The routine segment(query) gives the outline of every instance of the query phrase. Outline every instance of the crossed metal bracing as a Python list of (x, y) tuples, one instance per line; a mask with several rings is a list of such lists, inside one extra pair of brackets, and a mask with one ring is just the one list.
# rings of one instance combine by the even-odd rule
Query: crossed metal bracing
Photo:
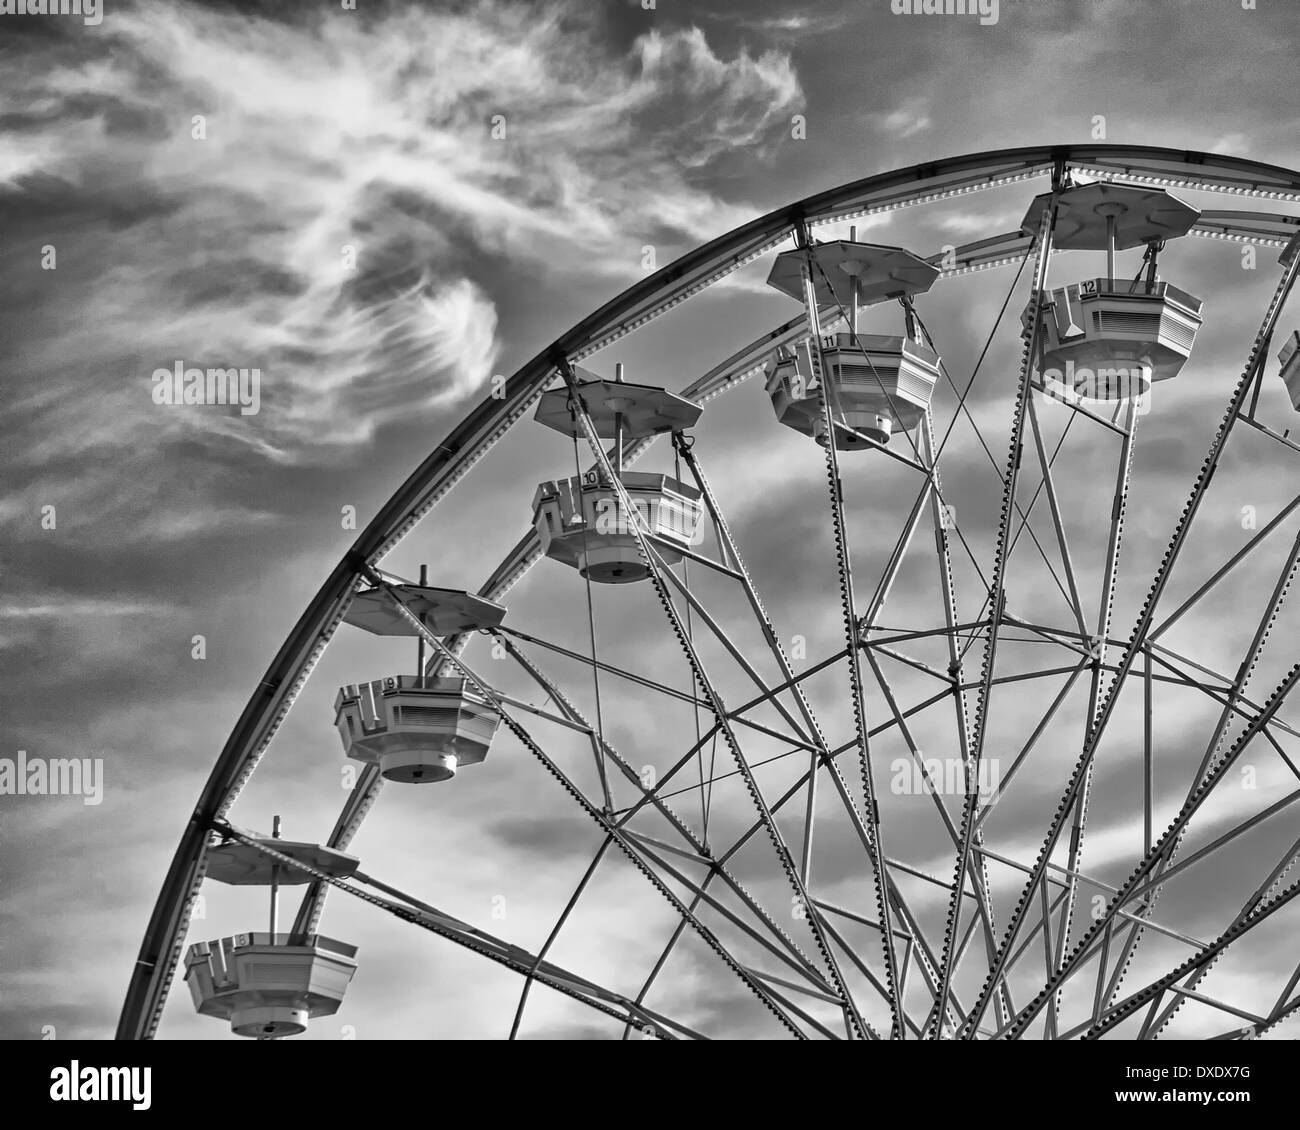
[[(1281, 712), (1300, 668), (1265, 695), (1246, 687), (1287, 593), (1300, 542), (1290, 550), (1238, 671), (1222, 674), (1158, 640), (1258, 551), (1300, 502), (1300, 495), (1163, 620), (1155, 612), (1235, 423), (1243, 422), (1287, 450), (1297, 446), (1254, 415), (1265, 356), (1297, 271), (1291, 254), (1132, 636), (1116, 638), (1110, 620), (1138, 415), (1070, 405), (1070, 424), (1119, 437), (1112, 511), (1099, 610), (1085, 601), (1052, 471), (1067, 435), (1049, 452), (1032, 375), (1035, 340), (1028, 336), (1016, 392), (1010, 457), (1001, 464), (984, 445), (1004, 493), (994, 553), (984, 561), (946, 521), (940, 459), (953, 427), (937, 440), (932, 418), (887, 455), (916, 476), (917, 495), (870, 599), (856, 585), (834, 444), (826, 454), (845, 629), (843, 645), (795, 669), (693, 449), (679, 438), (676, 452), (703, 493), (718, 553), (687, 552), (688, 565), (741, 592), (767, 648), (762, 661), (733, 639), (696, 584), (665, 564), (653, 535), (635, 531), (655, 592), (693, 678), (691, 690), (508, 625), (495, 638), (547, 705), (501, 690), (468, 662), (466, 638), (436, 638), (407, 610), (440, 670), (465, 675), (499, 710), (512, 737), (544, 766), (599, 829), (601, 847), (543, 948), (533, 955), (364, 875), (347, 881), (316, 874), (294, 922), (294, 932), (313, 930), (332, 885), (505, 965), (525, 978), (513, 1035), (532, 984), (548, 986), (648, 1034), (692, 1038), (705, 1034), (645, 1004), (683, 937), (695, 937), (783, 1029), (796, 1037), (1094, 1037), (1128, 1023), (1127, 1034), (1157, 1037), (1188, 1000), (1224, 1014), (1224, 1038), (1265, 1032), (1296, 1010), (1300, 966), (1267, 1011), (1249, 1012), (1198, 988), (1224, 951), (1283, 912), (1300, 885), (1285, 886), (1300, 840), (1289, 846), (1215, 936), (1192, 934), (1156, 911), (1159, 894), (1289, 810), (1298, 789), (1180, 857), (1186, 828), (1248, 749), (1263, 743), (1300, 779), (1284, 743), (1298, 733)], [(981, 155), (887, 175), (813, 197), (699, 249), (619, 297), (510, 379), (505, 399), (482, 404), (390, 501), (318, 594), (250, 702), (205, 789), (160, 896), (123, 1011), (119, 1036), (154, 1034), (213, 834), (241, 838), (225, 817), (362, 582), (394, 588), (377, 564), (557, 378), (572, 381), (570, 366), (791, 237), (807, 245), (809, 227), (1073, 171), (1290, 202), (1300, 199), (1298, 175), (1234, 159), (1098, 146)], [(977, 780), (996, 689), (1061, 681), (1002, 778), (1005, 797), (1075, 688), (1088, 692), (1080, 752), (1035, 860), (999, 852), (985, 839), (1000, 802), (967, 788), (954, 814), (931, 779), (910, 730), (930, 712), (949, 712), (968, 780)], [(552, 963), (546, 955), (603, 859), (621, 854), (660, 894), (677, 922), (637, 996), (627, 997)], [(1146, 695), (1142, 855), (1121, 882), (1089, 870), (1082, 851), (1095, 761), (1125, 687)], [(649, 785), (579, 706), (580, 695), (542, 668), (543, 657), (687, 707), (705, 720), (698, 740)], [(1211, 739), (1169, 830), (1155, 836), (1150, 696), (1160, 686), (1192, 690), (1220, 712)], [(891, 854), (870, 742), (900, 739), (916, 761), (956, 862), (947, 878)], [(703, 404), (754, 376), (774, 347), (816, 337), (843, 312), (815, 306), (811, 289), (804, 313), (749, 344), (682, 391)], [(879, 619), (896, 578), (922, 554), (911, 544), (927, 517), (935, 540), (940, 617), (918, 628), (883, 628)], [(944, 278), (1005, 265), (1033, 266), (1032, 294), (1041, 298), (1052, 253), (1050, 215), (1039, 233), (982, 240), (944, 256)], [(854, 906), (819, 893), (813, 862), (819, 794), (856, 844), (865, 891)], [(1060, 623), (1019, 616), (1006, 599), (1007, 568), (1022, 534), (1052, 573), (1066, 611)], [(1298, 219), (1285, 214), (1204, 211), (1193, 234), (1294, 250)], [(728, 783), (742, 785), (752, 819), (724, 840), (704, 835), (692, 812)], [(826, 674), (847, 681), (855, 734), (832, 745), (809, 688)], [(763, 843), (789, 896), (779, 913), (737, 873), (737, 860)], [(328, 843), (345, 848), (376, 800), (381, 780), (367, 765), (337, 821)], [(515, 586), (540, 555), (530, 532), (479, 590), (497, 600)], [(601, 787), (585, 786), (550, 748), (559, 730), (588, 743)], [(1179, 956), (1126, 996), (1125, 977), (1152, 938)], [(1026, 671), (998, 671), (999, 651), (1031, 642), (1063, 653)], [(934, 680), (933, 693), (908, 702), (888, 673), (898, 668)], [(916, 908), (916, 884), (933, 888), (949, 908), (941, 930)], [(1019, 900), (995, 899), (989, 866), (1026, 877)], [(584, 430), (594, 469), (623, 492), (589, 419)], [(960, 617), (953, 553), (981, 579)], [(947, 644), (947, 669), (906, 651), (927, 639)], [(800, 766), (777, 792), (764, 787), (770, 766)], [(1036, 459), (1040, 482), (1026, 499), (1018, 480)], [(703, 770), (702, 748), (721, 742), (727, 756)], [(1079, 908), (1099, 894), (1104, 905), (1076, 927)], [(1083, 984), (1092, 1005), (1080, 1021), (1076, 988)], [(645, 440), (622, 451), (625, 466), (649, 448)], [(827, 428), (844, 427), (823, 394)], [(976, 435), (963, 391), (945, 373)], [(753, 685), (736, 701), (736, 679)]]

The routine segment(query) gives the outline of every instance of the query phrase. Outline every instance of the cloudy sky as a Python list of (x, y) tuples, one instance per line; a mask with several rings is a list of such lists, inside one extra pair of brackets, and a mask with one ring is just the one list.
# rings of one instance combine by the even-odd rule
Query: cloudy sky
[[(893, 15), (888, 0), (545, 3), (131, 4), (106, 0), (101, 24), (65, 17), (0, 17), (0, 298), (4, 302), (0, 597), (0, 758), (102, 757), (104, 798), (0, 796), (0, 1033), (11, 1038), (108, 1036), (158, 887), (208, 770), (262, 670), (354, 534), (340, 517), (351, 506), (361, 526), (492, 384), (621, 290), (688, 249), (795, 198), (876, 172), (975, 150), (1095, 139), (1219, 152), (1297, 168), (1299, 96), (1289, 78), (1296, 17), (1285, 0), (1002, 0), (998, 21)], [(516, 741), (444, 788), (387, 787), (354, 847), (368, 872), (535, 951), (601, 843), (599, 833)], [(1112, 635), (1126, 638), (1276, 282), (1275, 250), (1248, 271), (1237, 246), (1189, 238), (1169, 248), (1164, 274), (1209, 302), (1196, 357), (1141, 424)], [(842, 645), (820, 450), (776, 425), (756, 380), (710, 405), (698, 449), (786, 644), (802, 635), (812, 659)], [(361, 947), (361, 967), (344, 1010), (308, 1036), (504, 1036), (520, 989), (513, 975), (335, 895), (321, 929)], [(536, 483), (573, 471), (573, 446), (525, 420), (385, 564), (399, 574), (475, 590), (525, 528)], [(324, 840), (345, 794), (331, 707), (337, 686), (414, 668), (413, 645), (341, 631), (232, 819), (262, 830), (281, 812), (289, 838)], [(798, 308), (764, 286), (766, 259), (585, 364), (678, 389)], [(669, 907), (620, 858), (603, 864), (551, 957), (633, 996), (673, 932)], [(1247, 539), (1243, 506), (1264, 526), (1294, 494), (1294, 453), (1253, 434), (1234, 439), (1169, 608)], [(716, 1035), (780, 1035), (780, 1030), (696, 939), (683, 943), (650, 1003)], [(1081, 741), (1087, 675), (988, 832), (1003, 853), (1031, 862)], [(1088, 863), (1113, 884), (1140, 858), (1134, 703), (1125, 697), (1091, 812)], [(1213, 607), (1166, 637), (1215, 671), (1234, 671), (1297, 530), (1290, 523)], [(1296, 834), (1283, 813), (1162, 906), (1191, 937), (1213, 938)], [(864, 226), (864, 238), (934, 251), (1016, 228), (1041, 180)], [(601, 656), (686, 688), (690, 673), (648, 586), (595, 594)], [(944, 476), (979, 569), (958, 553), (956, 580), (973, 617), (992, 553), (998, 475), (964, 419), (945, 453)], [(1117, 444), (1078, 421), (1058, 486), (1076, 525), (1075, 564), (1095, 581), (1105, 550)], [(960, 388), (969, 377), (1015, 273), (996, 270), (938, 288), (920, 308)], [(870, 595), (917, 488), (904, 471), (856, 464), (846, 483), (861, 601)], [(667, 768), (690, 743), (691, 713), (623, 688), (605, 703), (607, 733), (634, 765)], [(511, 625), (585, 649), (585, 594), (574, 573), (543, 561), (509, 598)], [(1155, 712), (1163, 747), (1161, 814), (1176, 811), (1217, 716), (1202, 696), (1170, 690)], [(150, 374), (177, 364), (260, 369), (259, 411), (154, 403)], [(1005, 458), (1023, 278), (969, 404), (999, 466)], [(830, 809), (814, 862), (818, 896), (874, 915), (865, 859)], [(1224, 992), (1267, 1012), (1252, 979), (1280, 989), (1290, 971), (1282, 914), (1240, 961), (1217, 972)], [(1069, 624), (1053, 543), (1046, 564), (1027, 538), (1014, 559), (1021, 615)], [(920, 532), (921, 556), (880, 619), (889, 627), (942, 624), (929, 532)], [(1258, 789), (1239, 788), (1206, 820), (1204, 838), (1286, 796), (1291, 774), (1276, 756), (1258, 754)], [(261, 896), (210, 887), (191, 941), (264, 926)], [(522, 1034), (618, 1036), (618, 1025), (539, 990)], [(806, 949), (770, 846), (755, 840), (736, 869)], [(1065, 680), (1053, 680), (995, 712), (988, 741), (1009, 759)], [(853, 736), (839, 668), (808, 688), (834, 742)], [(950, 880), (952, 864), (932, 830), (903, 830), (890, 852)], [(178, 982), (159, 1031), (181, 1039), (228, 1036), (222, 1023), (195, 1016)], [(753, 812), (732, 777), (717, 792), (719, 838)], [(1271, 360), (1260, 417), (1280, 432), (1294, 419)], [(737, 639), (759, 640), (732, 591), (716, 584), (709, 595)], [(1293, 658), (1281, 642), (1262, 660), (1249, 693), (1262, 701)], [(932, 940), (940, 938), (945, 901), (926, 885), (907, 889)], [(888, 671), (901, 700), (916, 703), (933, 683), (901, 666)], [(1223, 1030), (1225, 1017), (1185, 1009), (1192, 1035)], [(715, 648), (719, 682), (739, 701), (744, 681)], [(590, 675), (553, 663), (587, 710)], [(787, 757), (763, 779), (776, 795), (795, 778)], [(1004, 905), (1020, 890), (1011, 869), (992, 877)], [(919, 744), (950, 742), (943, 725), (920, 720)], [(941, 435), (956, 401), (944, 386), (935, 400)], [(1044, 440), (1054, 446), (1066, 416), (1047, 407)], [(512, 693), (529, 693), (505, 664), (489, 668)], [(1061, 283), (1098, 271), (1058, 259)], [(877, 752), (882, 766), (905, 749), (895, 732)], [(867, 703), (874, 722), (890, 710), (874, 684)], [(1191, 194), (1198, 207), (1265, 207)], [(1052, 665), (1028, 646), (1006, 663)], [(566, 765), (587, 772), (570, 737)], [(698, 817), (698, 791), (676, 799)], [(663, 450), (645, 468), (672, 470)]]

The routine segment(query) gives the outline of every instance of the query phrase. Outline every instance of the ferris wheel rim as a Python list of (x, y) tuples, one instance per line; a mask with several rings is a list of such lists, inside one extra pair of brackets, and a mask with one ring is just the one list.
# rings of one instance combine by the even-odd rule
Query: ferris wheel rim
[[(1161, 147), (1093, 143), (980, 151), (875, 174), (807, 196), (738, 227), (694, 249), (620, 293), (556, 339), (507, 378), (502, 398), (489, 397), (470, 410), (387, 500), (333, 569), (289, 632), (227, 737), (184, 829), (160, 890), (128, 985), (117, 1029), (117, 1039), (151, 1038), (158, 1024), (188, 924), (187, 910), (200, 884), (213, 821), (221, 818), (238, 795), (343, 616), (358, 583), (510, 429), (555, 376), (557, 363), (587, 356), (784, 241), (797, 223), (816, 225), (1033, 179), (1065, 166), (1085, 174), (1151, 181), (1238, 196), (1300, 201), (1300, 172), (1240, 157)], [(991, 169), (986, 183), (943, 185), (943, 178)], [(871, 196), (891, 191), (896, 198), (871, 205)], [(1179, 177), (1177, 169), (1194, 170), (1199, 175)]]

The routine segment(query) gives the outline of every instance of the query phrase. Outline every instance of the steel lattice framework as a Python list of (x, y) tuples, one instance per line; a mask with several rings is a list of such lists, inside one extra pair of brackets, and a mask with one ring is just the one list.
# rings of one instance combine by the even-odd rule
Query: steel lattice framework
[[(686, 551), (689, 569), (736, 594), (763, 644), (756, 651), (725, 627), (721, 605), (664, 560), (661, 539), (632, 526), (656, 598), (693, 679), (690, 691), (598, 658), (593, 624), (587, 652), (505, 622), (490, 638), (548, 705), (537, 707), (471, 662), (470, 636), (435, 636), (407, 606), (383, 560), (552, 386), (576, 388), (576, 364), (788, 241), (809, 251), (805, 310), (737, 351), (680, 391), (702, 406), (759, 374), (775, 348), (813, 342), (844, 312), (816, 304), (811, 277), (813, 229), (1045, 178), (1055, 190), (1073, 176), (1294, 204), (1300, 201), (1300, 173), (1223, 155), (1104, 144), (1003, 150), (933, 162), (857, 181), (788, 205), (696, 249), (633, 286), (556, 340), (464, 418), (380, 510), (315, 595), (254, 690), (206, 782), (160, 890), (127, 991), (117, 1037), (152, 1038), (160, 1021), (213, 843), (239, 840), (312, 877), (292, 932), (313, 933), (333, 886), (515, 971), (525, 982), (511, 1034), (517, 1033), (531, 985), (545, 985), (625, 1025), (668, 1039), (710, 1035), (649, 1000), (680, 938), (691, 932), (787, 1034), (800, 1038), (1034, 1038), (1159, 1037), (1189, 1003), (1222, 1019), (1220, 1038), (1255, 1038), (1300, 1009), (1300, 965), (1260, 1009), (1202, 989), (1227, 947), (1259, 936), (1300, 890), (1288, 877), (1300, 849), (1292, 802), (1300, 797), (1300, 774), (1284, 747), (1299, 735), (1281, 712), (1300, 674), (1298, 663), (1269, 691), (1251, 685), (1300, 558), (1300, 538), (1268, 566), (1271, 588), (1230, 673), (1160, 641), (1249, 560), (1300, 504), (1299, 494), (1241, 548), (1212, 562), (1209, 578), (1170, 613), (1166, 596), (1214, 474), (1239, 423), (1264, 437), (1288, 461), (1300, 446), (1256, 415), (1268, 351), (1300, 267), (1300, 214), (1203, 209), (1191, 234), (1281, 250), (1282, 271), (1131, 634), (1117, 637), (1112, 621), (1140, 415), (1128, 400), (1109, 412), (1072, 402), (1069, 421), (1116, 443), (1095, 608), (1070, 545), (1071, 520), (1054, 467), (1065, 436), (1052, 448), (1035, 373), (1039, 317), (1027, 332), (1011, 402), (1010, 451), (1003, 462), (989, 455), (1002, 498), (984, 561), (951, 522), (940, 471), (947, 441), (928, 412), (912, 438), (872, 452), (915, 491), (873, 593), (854, 583), (850, 503), (856, 466), (825, 444), (831, 534), (842, 614), (840, 643), (813, 662), (789, 654), (690, 437), (674, 434), (671, 454), (699, 491), (718, 552)], [(543, 948), (534, 954), (361, 872), (340, 879), (278, 852), (229, 821), (230, 811), (361, 587), (384, 588), (432, 655), (428, 671), (460, 674), (498, 711), (510, 736), (545, 768), (600, 831), (600, 847)], [(637, 993), (618, 992), (548, 959), (548, 952), (605, 856), (621, 853), (668, 904), (676, 924)], [(542, 667), (542, 657), (578, 667), (609, 686), (633, 685), (704, 719), (694, 743), (649, 784), (577, 693)], [(1118, 731), (1141, 751), (1141, 845), (1109, 879), (1089, 870), (1084, 848), (1096, 773)], [(1190, 756), (1184, 799), (1158, 834), (1152, 774), (1153, 696), (1168, 687), (1196, 694), (1216, 712), (1201, 758)], [(990, 839), (998, 808), (1077, 688), (1086, 699), (1082, 725), (1030, 828), (1038, 853), (1001, 851)], [(1198, 911), (1176, 926), (1157, 915), (1161, 893), (1241, 847), (1257, 829), (1291, 820), (1286, 852), (1257, 862), (1257, 874), (1207, 901), (1232, 905), (1211, 928)], [(1045, 209), (1038, 232), (996, 235), (930, 258), (944, 280), (1007, 265), (1027, 272), (1035, 314), (1047, 290), (1055, 211)], [(936, 821), (954, 870), (938, 876), (895, 852), (908, 831), (886, 793), (880, 742), (903, 743), (927, 785), (916, 800)], [(1297, 778), (1297, 788), (1248, 815), (1214, 823), (1214, 837), (1187, 852), (1188, 823), (1211, 809), (1217, 789), (1261, 743)], [(933, 624), (885, 628), (881, 616), (924, 523), (933, 526), (939, 610)], [(1062, 622), (1021, 615), (1007, 598), (1013, 551), (1025, 533), (1052, 572), (1068, 613)], [(816, 827), (835, 819), (871, 909), (845, 904), (813, 875)], [(976, 788), (989, 749), (1007, 745), (993, 704), (1028, 687), (1040, 694), (993, 800)], [(965, 782), (952, 812), (919, 749), (917, 726), (944, 711)], [(634, 509), (615, 471), (646, 453), (650, 439), (608, 451), (576, 395), (581, 437), (595, 471)], [(351, 843), (383, 785), (377, 766), (362, 769), (327, 842), (339, 850)], [(501, 601), (542, 556), (537, 532), (529, 531), (481, 585), (479, 596)], [(591, 784), (537, 735), (543, 726), (587, 745), (597, 774)], [(710, 801), (721, 782), (734, 782), (746, 819), (709, 836)], [(835, 740), (818, 701), (820, 679), (835, 679), (848, 734)], [(908, 703), (890, 663), (933, 685), (926, 697)], [(1054, 659), (1026, 665), (1008, 661), (1009, 649), (1034, 643)], [(739, 862), (763, 843), (771, 874), (758, 880)], [(700, 799), (704, 826), (673, 808), (673, 797)], [(828, 435), (841, 427), (823, 381), (820, 403)], [(962, 586), (953, 557), (965, 554), (981, 585)], [(724, 749), (731, 768), (703, 770), (704, 749)], [(1051, 532), (1041, 540), (1029, 519), (1044, 498)], [(1142, 696), (1140, 735), (1120, 699)], [(774, 788), (767, 764), (801, 764)], [(904, 649), (939, 647), (944, 659), (929, 662)], [(955, 410), (979, 433), (962, 392)], [(938, 893), (936, 908), (922, 908), (921, 889)]]

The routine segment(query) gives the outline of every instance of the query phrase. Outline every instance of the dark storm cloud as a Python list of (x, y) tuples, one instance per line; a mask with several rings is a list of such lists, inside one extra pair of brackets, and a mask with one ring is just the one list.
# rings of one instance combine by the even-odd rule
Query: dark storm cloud
[(538, 817), (518, 817), (493, 821), (486, 829), (489, 834), (499, 841), (504, 849), (518, 851), (526, 858), (540, 861), (554, 861), (571, 854), (591, 859), (600, 835), (599, 830), (586, 817), (567, 814), (554, 820)]

